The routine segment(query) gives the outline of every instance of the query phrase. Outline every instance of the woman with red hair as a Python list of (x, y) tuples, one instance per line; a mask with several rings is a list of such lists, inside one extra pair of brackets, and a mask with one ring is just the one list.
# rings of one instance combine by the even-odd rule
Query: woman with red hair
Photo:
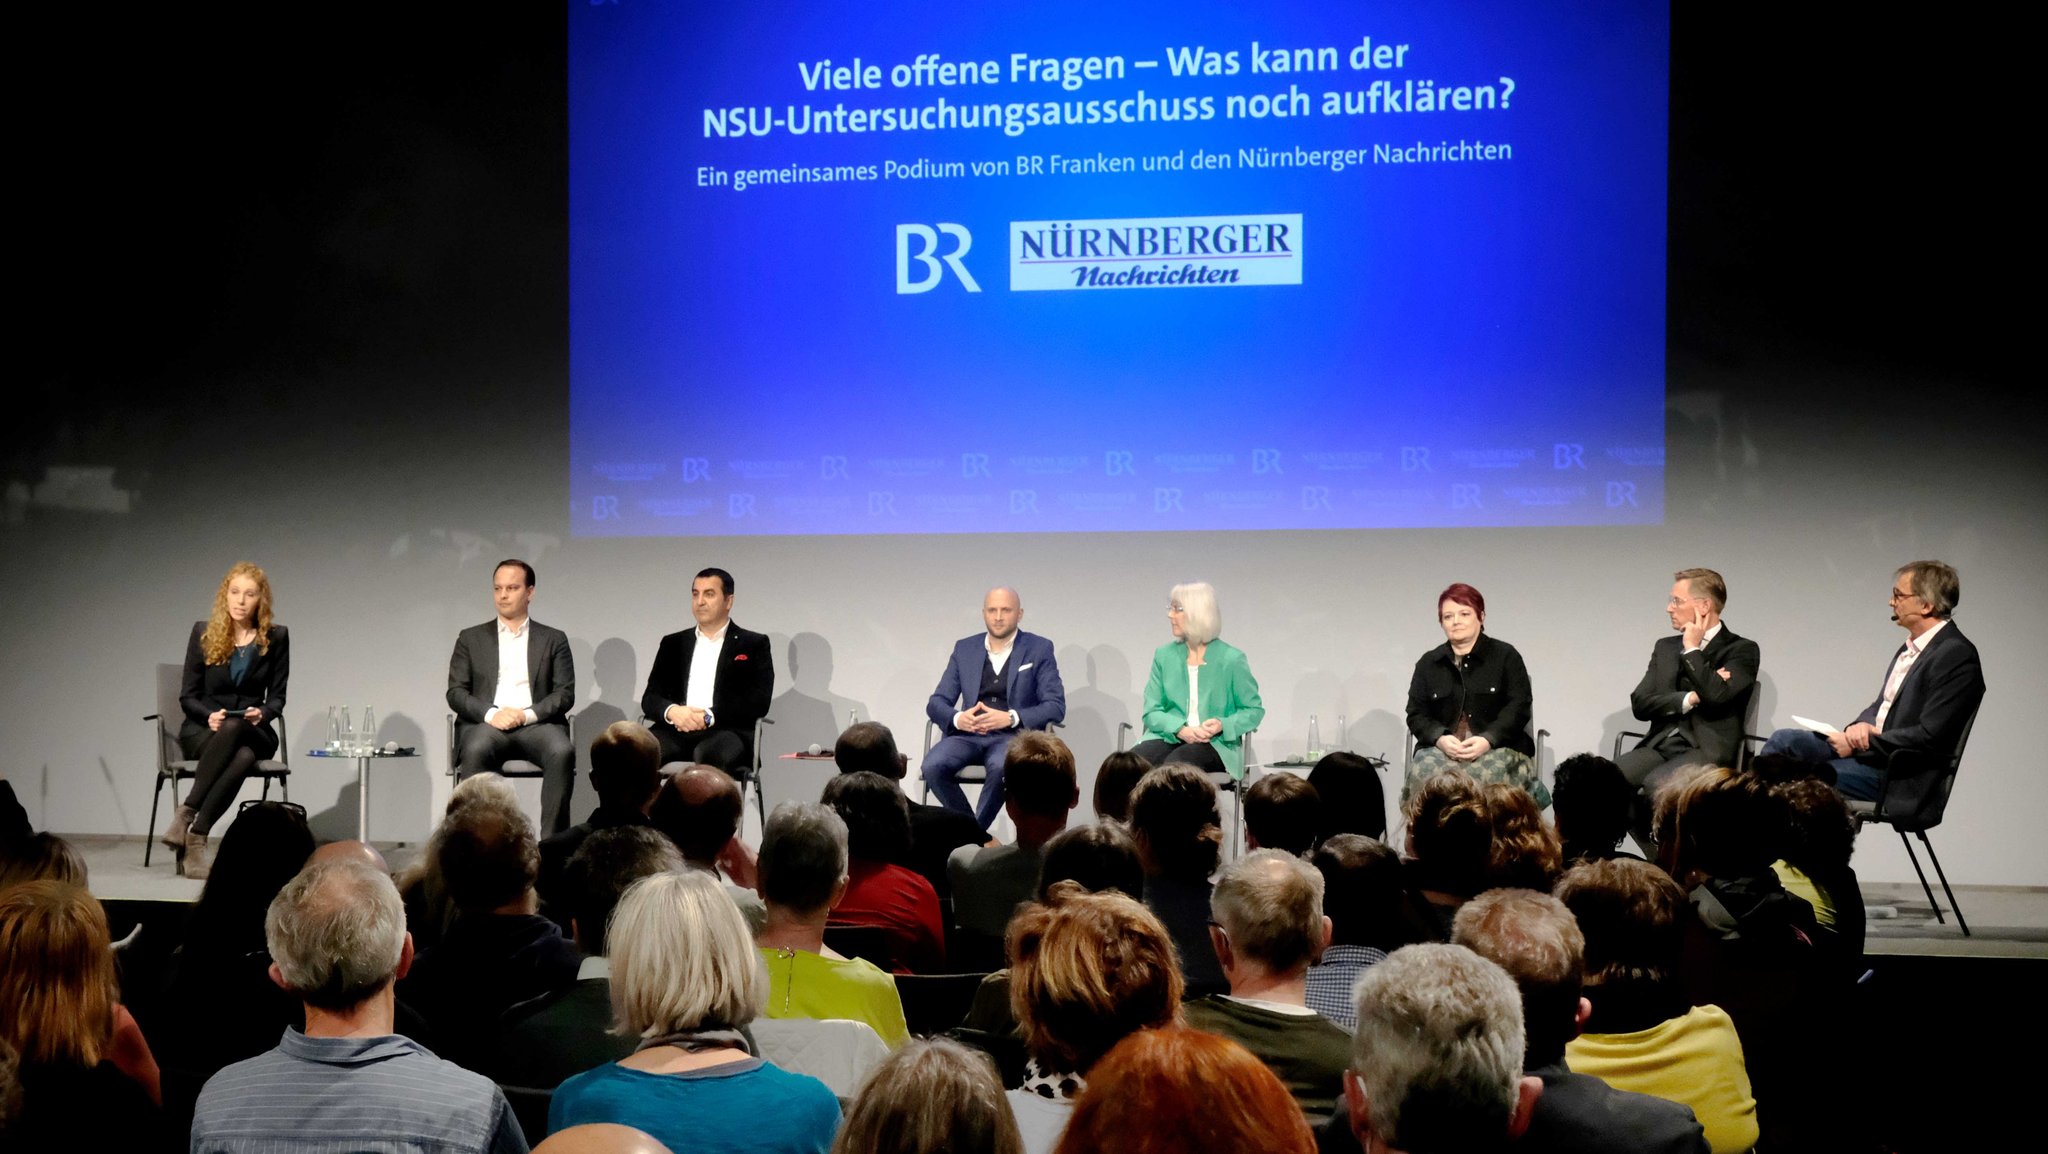
[(1184, 1154), (1311, 1154), (1318, 1148), (1305, 1116), (1279, 1078), (1245, 1048), (1219, 1036), (1177, 1026), (1142, 1030), (1121, 1041), (1095, 1064), (1054, 1154), (1114, 1151), (1123, 1154)]
[(1417, 661), (1409, 692), (1407, 722), (1416, 744), (1407, 766), (1404, 805), (1423, 780), (1446, 768), (1459, 768), (1480, 782), (1504, 782), (1524, 788), (1546, 809), (1550, 795), (1537, 776), (1531, 735), (1532, 695), (1527, 669), (1515, 648), (1484, 633), (1485, 600), (1478, 590), (1466, 583), (1453, 583), (1438, 596), (1438, 621), (1447, 640)]

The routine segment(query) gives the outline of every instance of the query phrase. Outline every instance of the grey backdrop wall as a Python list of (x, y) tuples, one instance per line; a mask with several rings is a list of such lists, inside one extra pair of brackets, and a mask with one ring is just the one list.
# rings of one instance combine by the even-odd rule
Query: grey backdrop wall
[[(387, 736), (426, 749), (424, 760), (380, 766), (370, 816), (379, 838), (422, 838), (445, 788), (444, 670), (455, 630), (485, 618), (491, 563), (520, 554), (540, 569), (535, 616), (570, 632), (578, 661), (580, 743), (604, 721), (632, 715), (657, 636), (685, 624), (688, 576), (711, 563), (738, 575), (737, 620), (777, 638), (776, 753), (831, 739), (850, 712), (890, 723), (912, 747), (949, 642), (976, 629), (980, 590), (999, 581), (1023, 590), (1027, 627), (1054, 638), (1070, 694), (1069, 741), (1091, 771), (1138, 702), (1170, 583), (1198, 577), (1218, 585), (1228, 637), (1250, 653), (1270, 715), (1256, 741), (1267, 753), (1299, 750), (1313, 712), (1328, 744), (1398, 756), (1405, 686), (1414, 658), (1436, 642), (1433, 595), (1453, 579), (1486, 591), (1491, 629), (1526, 655), (1554, 752), (1608, 748), (1662, 619), (1672, 569), (1707, 563), (1730, 579), (1729, 624), (1763, 645), (1766, 725), (1800, 714), (1845, 720), (1872, 697), (1901, 634), (1885, 620), (1886, 582), (1899, 562), (1936, 555), (1963, 570), (1961, 625), (1981, 645), (1990, 692), (1940, 845), (1957, 882), (2048, 885), (2048, 856), (2030, 827), (2048, 801), (2028, 740), (2048, 631), (2030, 593), (2048, 560), (2039, 517), (2048, 483), (2038, 446), (2002, 398), (2019, 376), (1996, 336), (2016, 307), (1984, 284), (1998, 210), (1945, 185), (1882, 183), (1854, 137), (1881, 138), (1881, 108), (1818, 154), (1796, 120), (1766, 132), (1711, 62), (1742, 29), (1683, 12), (1675, 33), (1668, 524), (1623, 530), (611, 540), (566, 540), (565, 202), (558, 19), (523, 15), (486, 29), (430, 19), (403, 38), (357, 26), (284, 59), (224, 55), (209, 14), (181, 15), (114, 45), (84, 42), (79, 17), (46, 12), (47, 69), (101, 74), (119, 118), (82, 111), (34, 126), (27, 148), (52, 178), (36, 194), (27, 279), (47, 287), (24, 318), (23, 390), (5, 440), (0, 602), (0, 756), (39, 825), (66, 832), (142, 832), (148, 813), (154, 683), (233, 559), (265, 565), (294, 638), (293, 748), (323, 736), (325, 705), (376, 706)], [(329, 835), (354, 826), (353, 770), (298, 759), (294, 792)], [(1756, 69), (1825, 91), (1810, 68), (1821, 34), (1795, 35)], [(1866, 834), (1856, 863), (1867, 878), (1911, 878), (1895, 839)]]

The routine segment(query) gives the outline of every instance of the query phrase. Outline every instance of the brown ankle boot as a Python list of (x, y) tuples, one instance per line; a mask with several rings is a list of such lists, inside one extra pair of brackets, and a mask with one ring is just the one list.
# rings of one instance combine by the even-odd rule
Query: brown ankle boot
[(208, 834), (188, 833), (184, 841), (181, 865), (183, 876), (195, 880), (203, 880), (210, 876), (211, 858)]
[(185, 805), (178, 805), (175, 810), (170, 823), (160, 840), (162, 844), (175, 851), (183, 851), (191, 822), (196, 813), (193, 807)]

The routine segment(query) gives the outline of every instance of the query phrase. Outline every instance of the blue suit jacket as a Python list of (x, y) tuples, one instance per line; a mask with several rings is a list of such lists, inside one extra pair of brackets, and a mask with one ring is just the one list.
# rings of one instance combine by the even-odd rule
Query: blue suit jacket
[[(1012, 651), (1002, 671), (1010, 709), (1018, 713), (1021, 730), (1040, 729), (1065, 719), (1064, 691), (1050, 640), (1020, 630), (1013, 640)], [(948, 736), (960, 732), (953, 726), (953, 714), (970, 706), (978, 697), (981, 671), (986, 655), (984, 632), (958, 641), (938, 685), (927, 706), (927, 715)]]

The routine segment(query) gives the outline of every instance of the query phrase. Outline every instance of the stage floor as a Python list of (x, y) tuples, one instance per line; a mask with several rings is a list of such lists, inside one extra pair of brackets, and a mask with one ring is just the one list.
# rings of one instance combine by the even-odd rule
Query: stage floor
[[(1957, 894), (1973, 934), (1964, 937), (1951, 914), (1945, 923), (1937, 922), (1923, 892), (1914, 884), (1866, 883), (1863, 895), (1869, 912), (1867, 953), (1874, 955), (1923, 955), (2048, 958), (2048, 889), (2005, 886), (1957, 886)], [(86, 857), (92, 891), (104, 900), (191, 902), (197, 898), (202, 884), (176, 876), (173, 855), (159, 845), (148, 868), (142, 866), (144, 839), (133, 836), (77, 835), (69, 838)], [(424, 849), (420, 843), (379, 845), (394, 872), (412, 863)]]

